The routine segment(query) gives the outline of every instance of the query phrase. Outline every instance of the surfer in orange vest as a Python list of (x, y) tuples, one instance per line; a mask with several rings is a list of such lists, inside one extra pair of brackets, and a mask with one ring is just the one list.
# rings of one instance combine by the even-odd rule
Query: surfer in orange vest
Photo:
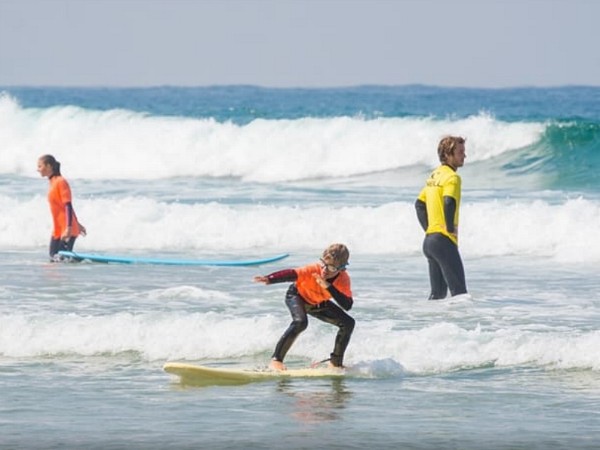
[(70, 187), (66, 179), (61, 175), (60, 168), (60, 163), (51, 155), (43, 155), (38, 159), (37, 166), (37, 170), (42, 177), (47, 177), (49, 180), (48, 200), (53, 221), (53, 229), (50, 242), (49, 251), (51, 261), (56, 261), (60, 260), (58, 253), (60, 251), (72, 251), (76, 239), (79, 235), (86, 236), (86, 230), (84, 226), (79, 223), (72, 205), (72, 199)]
[(263, 276), (255, 276), (253, 281), (268, 284), (272, 284), (284, 282), (293, 282), (288, 289), (285, 298), (285, 302), (292, 316), (292, 321), (278, 342), (272, 357), (270, 368), (276, 370), (286, 370), (283, 359), (296, 339), (308, 326), (307, 314), (338, 327), (338, 331), (335, 340), (334, 349), (329, 358), (329, 365), (335, 367), (343, 367), (344, 354), (351, 337), (355, 324), (355, 320), (345, 312), (350, 310), (353, 304), (350, 278), (346, 270), (350, 253), (344, 244), (333, 244), (324, 250), (319, 262), (294, 269), (286, 269)]

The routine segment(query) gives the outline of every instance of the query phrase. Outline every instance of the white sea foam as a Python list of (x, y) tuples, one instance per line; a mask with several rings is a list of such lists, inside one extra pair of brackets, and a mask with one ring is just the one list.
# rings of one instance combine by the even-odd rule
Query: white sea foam
[(441, 322), (416, 330), (386, 330), (386, 340), (379, 339), (375, 346), (375, 336), (366, 341), (358, 339), (353, 343), (352, 357), (362, 359), (387, 357), (401, 362), (407, 371), (417, 373), (436, 373), (490, 366), (502, 367), (519, 366), (547, 367), (558, 369), (585, 369), (600, 370), (600, 359), (594, 349), (600, 342), (600, 332), (596, 331), (585, 332), (564, 330), (556, 331), (542, 330), (538, 331), (522, 330), (517, 327), (505, 328), (497, 330), (482, 330), (479, 326), (473, 329), (465, 329), (455, 324)]
[[(117, 199), (87, 199), (76, 203), (80, 220), (88, 227), (88, 236), (79, 240), (76, 245), (79, 251), (123, 252), (132, 250), (151, 253), (170, 251), (184, 253), (256, 251), (300, 251), (318, 249), (329, 242), (339, 241), (347, 243), (355, 252), (381, 254), (415, 254), (421, 252), (422, 232), (417, 222), (412, 202), (394, 202), (371, 206), (319, 206), (229, 205), (217, 203), (186, 204), (161, 202), (148, 197), (126, 197)], [(600, 204), (593, 200), (577, 198), (557, 203), (540, 200), (493, 200), (473, 202), (465, 201), (461, 209), (460, 244), (463, 257), (517, 255), (550, 258), (565, 262), (600, 262), (600, 242), (596, 230), (600, 217)], [(0, 194), (0, 246), (5, 248), (26, 249), (45, 247), (48, 242), (51, 225), (46, 199), (41, 196), (20, 200)]]
[[(9, 314), (0, 316), (0, 355), (8, 357), (36, 357), (48, 355), (113, 355), (125, 352), (137, 352), (147, 360), (186, 359), (190, 360), (239, 358), (254, 355), (267, 359), (282, 330), (282, 325), (287, 319), (266, 315), (243, 318), (213, 313), (156, 313), (119, 313), (112, 315), (86, 316), (75, 314), (51, 314), (39, 315)], [(521, 366), (542, 367), (552, 369), (583, 369), (600, 370), (600, 357), (595, 349), (600, 345), (600, 331), (577, 331), (565, 329), (523, 330), (517, 326), (492, 330), (480, 328), (466, 329), (452, 323), (436, 322), (419, 329), (401, 330), (386, 326), (385, 321), (368, 321), (356, 330), (346, 356), (347, 365), (356, 365), (360, 372), (378, 376), (388, 376), (404, 372), (420, 374), (446, 372), (492, 366), (501, 367)], [(298, 339), (289, 355), (291, 359), (317, 360), (329, 354), (335, 336), (332, 328), (313, 321), (311, 327)]]

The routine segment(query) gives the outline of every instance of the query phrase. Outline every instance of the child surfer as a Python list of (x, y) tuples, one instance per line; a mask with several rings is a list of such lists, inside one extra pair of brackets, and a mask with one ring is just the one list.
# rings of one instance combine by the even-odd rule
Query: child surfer
[[(285, 302), (292, 316), (292, 321), (278, 342), (272, 357), (270, 368), (276, 370), (286, 370), (283, 360), (288, 351), (296, 339), (308, 326), (307, 314), (330, 324), (335, 325), (339, 328), (335, 340), (334, 349), (330, 356), (329, 366), (342, 368), (344, 355), (355, 325), (355, 320), (343, 310), (349, 311), (353, 304), (350, 278), (346, 270), (350, 253), (344, 244), (332, 244), (324, 250), (319, 262), (294, 269), (286, 269), (263, 276), (255, 276), (253, 281), (268, 284), (272, 284), (284, 282), (293, 282), (288, 289), (285, 298)], [(336, 303), (330, 301), (332, 297)]]

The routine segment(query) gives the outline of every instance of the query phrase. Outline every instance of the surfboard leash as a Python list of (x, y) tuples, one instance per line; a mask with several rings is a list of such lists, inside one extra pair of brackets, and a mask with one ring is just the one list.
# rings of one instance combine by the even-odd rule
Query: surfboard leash
[(310, 368), (315, 368), (321, 364), (326, 363), (324, 362), (328, 362), (332, 359), (330, 358), (328, 358), (323, 360), (311, 363)]

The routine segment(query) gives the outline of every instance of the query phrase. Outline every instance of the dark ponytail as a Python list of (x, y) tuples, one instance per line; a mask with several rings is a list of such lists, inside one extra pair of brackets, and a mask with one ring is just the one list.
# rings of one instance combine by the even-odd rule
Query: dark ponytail
[(45, 165), (50, 165), (52, 168), (52, 175), (55, 176), (60, 176), (61, 174), (60, 170), (61, 164), (61, 163), (56, 160), (55, 157), (49, 154), (47, 154), (40, 157), (40, 161), (41, 159)]

